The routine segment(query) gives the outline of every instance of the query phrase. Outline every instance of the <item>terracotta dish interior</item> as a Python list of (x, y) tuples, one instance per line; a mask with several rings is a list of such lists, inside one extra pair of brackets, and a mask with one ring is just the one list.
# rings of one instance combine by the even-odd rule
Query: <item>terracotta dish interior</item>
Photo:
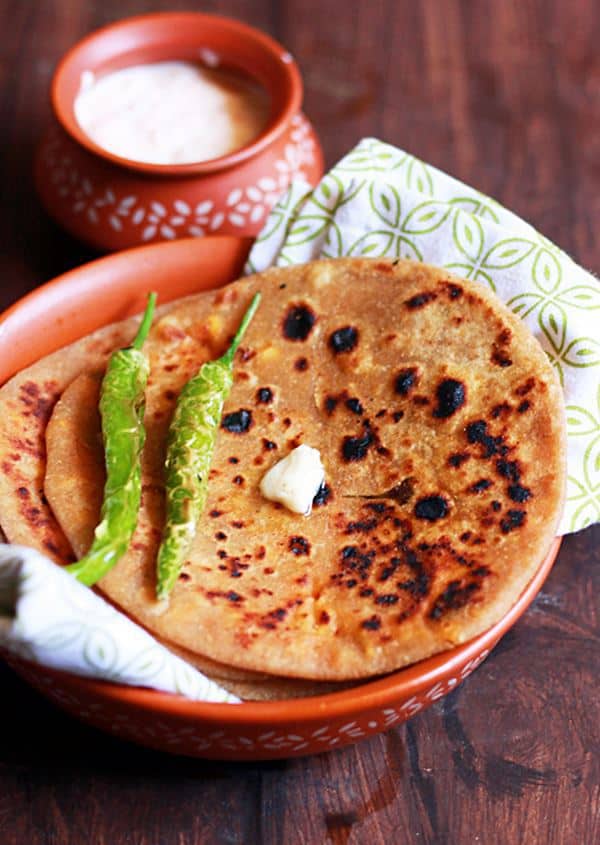
[[(150, 14), (123, 20), (92, 33), (69, 50), (58, 66), (52, 82), (51, 95), (53, 109), (60, 124), (80, 144), (91, 152), (113, 163), (146, 173), (172, 175), (200, 174), (230, 167), (254, 156), (282, 133), (291, 119), (300, 109), (302, 98), (302, 83), (298, 68), (290, 55), (282, 46), (265, 34), (236, 20), (201, 13), (178, 12)], [(169, 165), (140, 162), (115, 155), (94, 143), (78, 124), (74, 111), (74, 101), (80, 89), (82, 73), (91, 71), (98, 76), (133, 65), (170, 60), (201, 61), (212, 67), (213, 57), (222, 67), (247, 74), (268, 92), (271, 103), (271, 117), (264, 131), (246, 147), (221, 157), (190, 164)]]
[[(146, 292), (153, 288), (164, 301), (223, 285), (240, 275), (252, 240), (230, 236), (215, 236), (199, 239), (188, 239), (125, 251), (74, 270), (42, 286), (15, 304), (0, 317), (0, 384), (37, 359), (99, 327), (143, 310)], [(557, 538), (531, 581), (516, 603), (500, 622), (468, 643), (377, 680), (343, 691), (314, 698), (244, 704), (237, 706), (189, 701), (178, 696), (70, 676), (69, 681), (97, 698), (135, 706), (141, 712), (170, 713), (181, 717), (234, 724), (293, 723), (297, 720), (309, 721), (343, 715), (357, 715), (372, 708), (400, 701), (452, 676), (468, 674), (470, 664), (481, 660), (532, 602), (552, 567), (560, 546)], [(41, 673), (54, 676), (59, 686), (62, 673), (40, 668)]]

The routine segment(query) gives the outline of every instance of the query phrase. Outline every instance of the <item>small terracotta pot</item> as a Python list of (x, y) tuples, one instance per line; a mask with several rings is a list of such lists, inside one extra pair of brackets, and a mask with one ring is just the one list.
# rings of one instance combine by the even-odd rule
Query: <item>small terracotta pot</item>
[[(300, 177), (315, 185), (323, 173), (323, 154), (312, 126), (300, 112), (303, 82), (292, 56), (272, 38), (238, 21), (205, 14), (185, 12), (154, 14), (126, 19), (92, 33), (73, 47), (59, 63), (50, 91), (55, 121), (42, 138), (35, 160), (35, 183), (43, 203), (50, 215), (74, 236), (101, 250), (115, 250), (147, 243), (208, 234), (256, 235), (261, 230), (270, 208), (294, 178)], [(143, 163), (117, 156), (94, 143), (79, 126), (74, 115), (74, 101), (80, 88), (82, 72), (91, 71), (98, 76), (127, 66), (172, 59), (201, 61), (249, 74), (267, 90), (271, 100), (271, 119), (263, 132), (248, 145), (226, 156), (191, 164), (167, 165)]]

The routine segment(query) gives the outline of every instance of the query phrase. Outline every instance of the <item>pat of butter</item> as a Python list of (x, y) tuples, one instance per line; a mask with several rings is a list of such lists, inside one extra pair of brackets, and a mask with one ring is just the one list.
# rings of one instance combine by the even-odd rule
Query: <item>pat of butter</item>
[(281, 503), (291, 511), (306, 515), (310, 514), (314, 497), (323, 483), (325, 476), (324, 468), (317, 449), (304, 445), (300, 445), (272, 467), (264, 476), (260, 484), (261, 493), (268, 499)]

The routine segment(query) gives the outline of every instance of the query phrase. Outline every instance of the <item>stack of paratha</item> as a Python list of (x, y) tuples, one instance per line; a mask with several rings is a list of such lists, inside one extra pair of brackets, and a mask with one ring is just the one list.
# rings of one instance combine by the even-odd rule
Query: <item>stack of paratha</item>
[[(147, 442), (143, 458), (143, 502), (131, 550), (99, 584), (100, 592), (172, 648), (226, 686), (248, 698), (309, 694), (391, 671), (467, 640), (491, 626), (514, 604), (549, 547), (560, 516), (565, 476), (565, 436), (561, 390), (543, 351), (525, 327), (485, 288), (419, 263), (344, 259), (270, 271), (166, 306), (157, 316), (146, 347), (151, 363), (146, 412)], [(111, 350), (130, 341), (137, 321), (127, 320), (54, 353), (16, 376), (0, 392), (0, 523), (10, 541), (33, 546), (62, 564), (86, 553), (98, 518), (104, 475), (97, 403), (103, 368)], [(178, 392), (200, 365), (224, 351), (255, 291), (264, 297), (235, 360), (235, 380), (218, 434), (207, 503), (192, 550), (168, 603), (155, 601), (155, 560), (163, 522), (165, 437)], [(303, 517), (265, 499), (258, 490), (263, 473), (301, 442), (319, 449), (327, 474), (310, 516)]]

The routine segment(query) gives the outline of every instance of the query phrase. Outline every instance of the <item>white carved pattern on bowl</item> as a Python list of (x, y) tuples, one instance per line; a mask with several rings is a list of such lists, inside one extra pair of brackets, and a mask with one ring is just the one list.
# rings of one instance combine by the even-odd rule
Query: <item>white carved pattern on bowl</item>
[(359, 724), (357, 720), (345, 723), (336, 729), (327, 723), (307, 732), (282, 733), (275, 730), (269, 730), (254, 738), (219, 730), (206, 734), (201, 728), (197, 730), (194, 726), (173, 727), (168, 718), (164, 721), (160, 719), (150, 724), (140, 722), (126, 713), (114, 713), (114, 709), (98, 702), (90, 702), (71, 692), (67, 693), (51, 677), (36, 673), (20, 664), (19, 671), (33, 686), (38, 688), (59, 705), (86, 721), (90, 721), (118, 736), (124, 736), (141, 741), (156, 741), (159, 737), (174, 750), (186, 751), (191, 748), (199, 753), (210, 750), (239, 751), (261, 750), (298, 752), (317, 742), (324, 748), (332, 748), (342, 741), (355, 740), (389, 729), (395, 724), (412, 717), (429, 704), (449, 693), (476, 668), (484, 661), (491, 651), (486, 649), (466, 663), (457, 675), (440, 682), (403, 702), (399, 707), (386, 707), (381, 709), (365, 723)]
[(135, 195), (118, 196), (117, 189), (111, 187), (98, 192), (88, 177), (83, 176), (73, 164), (58, 130), (51, 135), (44, 150), (44, 163), (49, 171), (49, 180), (60, 199), (70, 205), (70, 211), (77, 215), (84, 215), (93, 226), (105, 225), (118, 232), (139, 227), (138, 237), (142, 244), (153, 240), (171, 240), (179, 236), (201, 236), (219, 231), (226, 220), (232, 226), (241, 229), (250, 224), (255, 225), (265, 218), (269, 210), (294, 178), (306, 178), (304, 168), (314, 163), (314, 143), (308, 122), (301, 114), (292, 119), (291, 142), (285, 145), (283, 157), (275, 161), (275, 177), (262, 177), (254, 184), (233, 189), (229, 194), (224, 209), (217, 208), (214, 200), (208, 199), (198, 203), (194, 209), (183, 199), (174, 200), (170, 209), (156, 200), (144, 206)]

